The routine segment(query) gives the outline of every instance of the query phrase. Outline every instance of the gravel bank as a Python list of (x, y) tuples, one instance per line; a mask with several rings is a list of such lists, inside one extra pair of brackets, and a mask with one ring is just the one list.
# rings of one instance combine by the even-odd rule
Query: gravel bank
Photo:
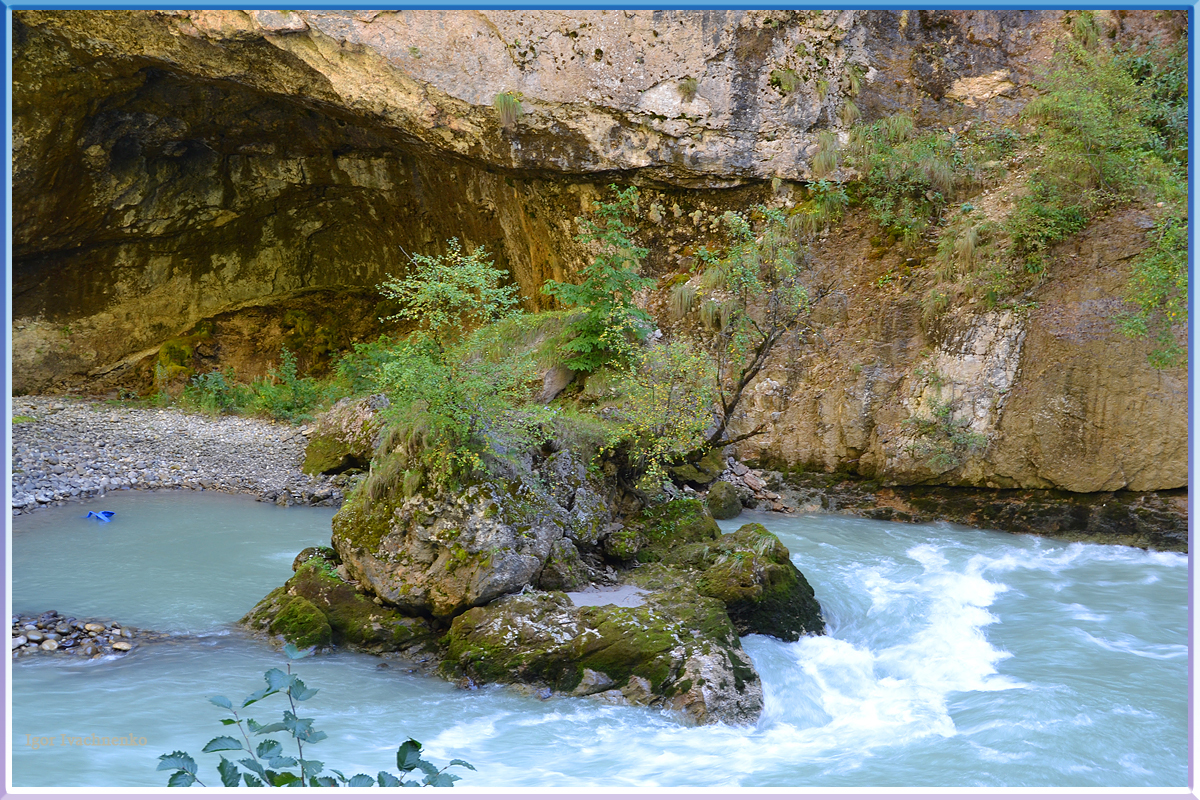
[(22, 396), (12, 399), (13, 418), (32, 417), (33, 422), (14, 422), (12, 429), (12, 514), (31, 513), (42, 507), (128, 489), (188, 489), (250, 494), (261, 500), (282, 505), (341, 505), (347, 476), (314, 480), (300, 471), (307, 442), (304, 428), (241, 417), (212, 418), (182, 413), (173, 409), (137, 409), (66, 398)]

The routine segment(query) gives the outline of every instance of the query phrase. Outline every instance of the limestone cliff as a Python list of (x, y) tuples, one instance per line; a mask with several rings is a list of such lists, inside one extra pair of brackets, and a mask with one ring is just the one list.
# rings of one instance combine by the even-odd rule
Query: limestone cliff
[[(333, 353), (380, 331), (376, 283), (406, 266), (406, 252), (438, 252), (450, 236), (490, 249), (534, 309), (548, 301), (537, 291), (546, 278), (568, 279), (585, 258), (572, 223), (613, 182), (640, 184), (653, 223), (642, 233), (654, 274), (672, 274), (691, 248), (710, 239), (720, 212), (762, 201), (797, 203), (821, 130), (844, 130), (837, 113), (858, 81), (857, 106), (868, 120), (903, 109), (925, 126), (1010, 117), (1034, 94), (1030, 85), (1064, 26), (1059, 12), (989, 11), (536, 11), (24, 11), (13, 14), (13, 391), (147, 387), (164, 342), (182, 342), (185, 372), (229, 364), (245, 377), (260, 372), (284, 343), (299, 353), (302, 367), (321, 368)], [(903, 273), (903, 255), (873, 252), (866, 227), (850, 224), (816, 247), (815, 264), (829, 274), (821, 341), (782, 353), (751, 395), (740, 430), (767, 422), (767, 434), (744, 444), (743, 455), (871, 475), (886, 482), (1052, 487), (1081, 491), (1166, 488), (1186, 485), (1186, 374), (1149, 368), (1143, 343), (1126, 340), (1110, 327), (1130, 255), (1145, 245), (1137, 209), (1098, 223), (1060, 249), (1048, 280), (1025, 312), (958, 312), (926, 325), (902, 280), (876, 286), (888, 270)], [(928, 416), (950, 399), (987, 444), (940, 471), (918, 456), (905, 419)], [(1178, 16), (1103, 11), (1112, 29), (1142, 41), (1180, 24)], [(492, 106), (497, 94), (519, 99), (523, 114), (506, 127)]]

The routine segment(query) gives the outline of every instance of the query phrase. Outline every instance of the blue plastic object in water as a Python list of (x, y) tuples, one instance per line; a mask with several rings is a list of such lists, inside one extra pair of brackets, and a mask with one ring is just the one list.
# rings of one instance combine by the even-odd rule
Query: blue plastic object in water
[(111, 511), (101, 511), (97, 512), (93, 511), (89, 511), (86, 518), (94, 518), (103, 523), (107, 523), (113, 517), (115, 512)]

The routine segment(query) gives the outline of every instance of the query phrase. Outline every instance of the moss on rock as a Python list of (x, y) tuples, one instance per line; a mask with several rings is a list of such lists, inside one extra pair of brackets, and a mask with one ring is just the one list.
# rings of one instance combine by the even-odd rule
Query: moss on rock
[[(371, 598), (340, 578), (333, 564), (323, 556), (330, 548), (308, 548), (295, 559), (296, 572), (285, 584), (269, 593), (241, 621), (249, 627), (281, 635), (299, 646), (310, 646), (297, 640), (320, 640), (321, 645), (336, 644), (374, 652), (396, 651), (427, 640), (432, 636), (429, 623), (422, 619), (405, 616), (393, 608), (379, 605)], [(313, 615), (312, 610), (320, 614), (320, 619)]]
[(740, 634), (760, 633), (791, 641), (806, 633), (821, 634), (825, 633), (825, 624), (812, 587), (791, 561), (789, 550), (761, 524), (751, 523), (721, 537), (709, 550), (710, 563), (700, 577), (696, 587), (702, 594), (722, 600)]
[(300, 648), (327, 646), (332, 640), (332, 630), (324, 614), (314, 604), (302, 597), (293, 597), (282, 605), (278, 613), (270, 623), (268, 629), (272, 634), (282, 635), (285, 640)]
[(717, 540), (720, 535), (720, 530), (712, 516), (698, 499), (683, 498), (643, 510), (631, 521), (629, 528), (640, 530), (646, 542), (636, 553), (639, 561), (661, 561), (678, 547), (685, 544)]
[[(721, 602), (676, 584), (649, 594), (643, 607), (574, 606), (566, 595), (556, 592), (533, 592), (505, 597), (484, 607), (471, 608), (455, 619), (445, 640), (447, 655), (440, 668), (447, 677), (469, 676), (480, 681), (541, 684), (564, 693), (593, 694), (600, 680), (619, 701), (676, 708), (699, 722), (715, 721), (742, 722), (755, 719), (762, 706), (757, 676), (741, 648), (737, 633)], [(666, 586), (684, 576), (654, 565), (646, 568), (645, 583)], [(702, 667), (713, 677), (713, 687), (700, 689)], [(588, 686), (577, 692), (586, 677)]]
[(704, 502), (706, 507), (715, 519), (723, 520), (737, 517), (742, 512), (742, 505), (736, 489), (728, 481), (718, 481), (712, 485)]

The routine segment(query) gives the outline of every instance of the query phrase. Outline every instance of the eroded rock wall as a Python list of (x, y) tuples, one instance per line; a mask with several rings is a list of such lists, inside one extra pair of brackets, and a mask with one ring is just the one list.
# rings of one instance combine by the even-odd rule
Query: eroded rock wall
[[(1065, 23), (1059, 11), (598, 11), (594, 12), (410, 11), (23, 11), (14, 13), (13, 391), (147, 387), (160, 347), (182, 337), (196, 370), (233, 365), (242, 378), (261, 373), (285, 345), (300, 352), (302, 369), (381, 330), (375, 284), (406, 266), (406, 252), (437, 252), (451, 235), (489, 249), (534, 309), (547, 301), (537, 290), (546, 278), (569, 279), (585, 260), (572, 223), (613, 181), (643, 186), (648, 271), (669, 276), (702, 244), (720, 242), (715, 221), (723, 209), (798, 202), (820, 130), (845, 131), (837, 113), (851, 97), (867, 120), (904, 110), (925, 126), (1010, 117), (1034, 94), (1032, 83)], [(781, 353), (750, 394), (738, 431), (766, 422), (768, 433), (743, 445), (742, 455), (907, 482), (1100, 490), (1173, 488), (1186, 484), (1186, 374), (1149, 368), (1145, 343), (1126, 340), (1111, 327), (1131, 255), (1146, 245), (1140, 222), (1101, 222), (1062, 251), (1033, 305), (1016, 314), (959, 309), (930, 324), (905, 280), (875, 284), (906, 265), (898, 254), (872, 255), (867, 224), (838, 231), (813, 252), (831, 290), (818, 308), (819, 334)], [(932, 419), (946, 402), (984, 446), (942, 453), (915, 440), (909, 419)], [(1109, 28), (1144, 41), (1179, 24), (1177, 16), (1099, 11)], [(524, 115), (503, 127), (491, 101), (501, 92), (520, 97)]]

